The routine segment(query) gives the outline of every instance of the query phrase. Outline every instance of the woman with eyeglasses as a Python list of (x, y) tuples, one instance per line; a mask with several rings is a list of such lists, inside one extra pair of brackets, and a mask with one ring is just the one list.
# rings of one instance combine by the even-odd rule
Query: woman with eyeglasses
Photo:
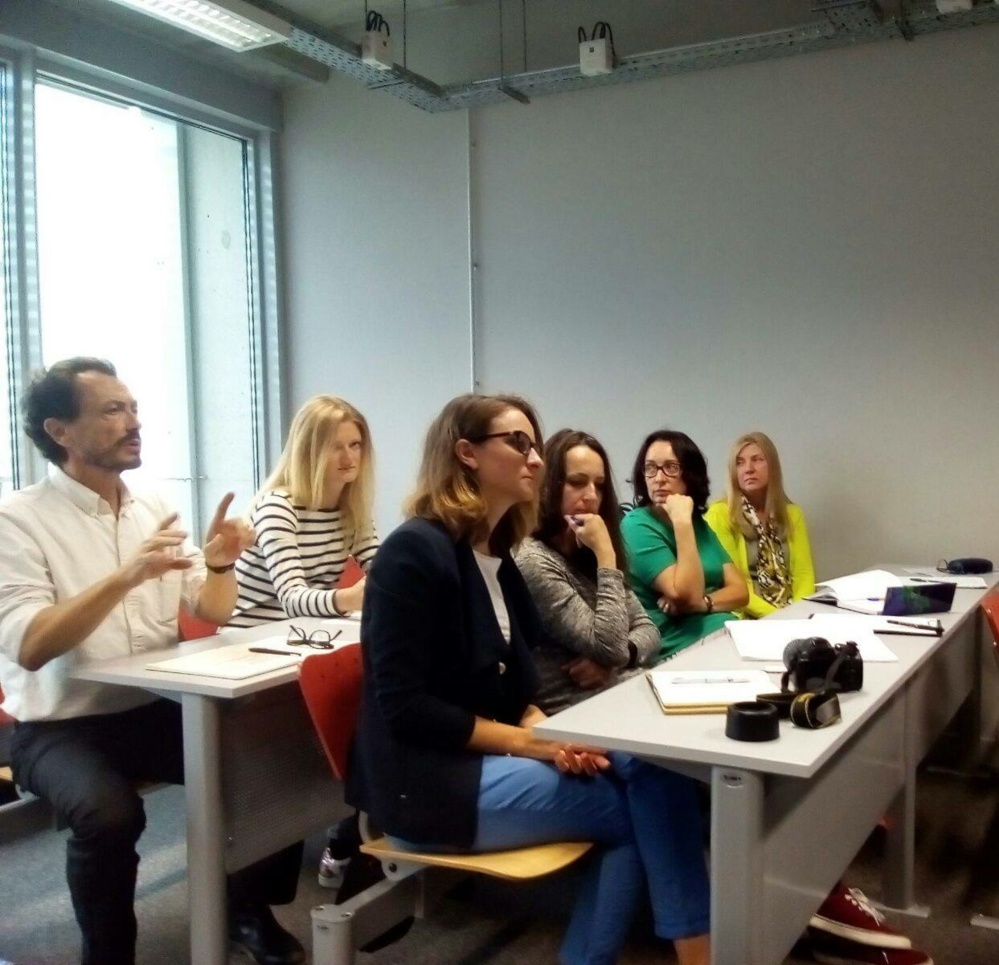
[(737, 438), (731, 449), (728, 463), (729, 481), (727, 498), (713, 503), (705, 514), (705, 520), (715, 533), (746, 582), (749, 600), (741, 615), (753, 618), (763, 617), (815, 592), (815, 575), (807, 529), (801, 508), (790, 502), (784, 489), (780, 460), (774, 443), (763, 432), (751, 432)]
[(681, 965), (705, 965), (709, 961), (707, 876), (699, 833), (690, 833), (699, 820), (693, 782), (671, 772), (621, 756), (534, 737), (532, 727), (546, 716), (533, 702), (537, 678), (530, 652), (542, 635), (537, 610), (509, 551), (534, 529), (541, 473), (540, 428), (534, 409), (519, 397), (464, 395), (447, 404), (428, 430), (416, 492), (409, 503), (409, 519), (387, 538), (371, 571), (362, 621), (364, 688), (346, 799), (363, 810), (402, 847), (442, 851), (492, 851), (562, 840), (591, 840), (599, 843), (561, 950), (563, 965), (611, 965), (623, 947), (635, 909), (648, 883), (658, 934), (673, 941)]
[(629, 571), (634, 591), (661, 633), (661, 657), (665, 659), (722, 626), (749, 599), (744, 580), (703, 517), (710, 490), (706, 462), (699, 448), (685, 433), (665, 429), (652, 432), (641, 444), (633, 469), (635, 508), (622, 520), (622, 532), (628, 556)]
[(620, 532), (620, 514), (608, 458), (602, 443), (587, 433), (564, 428), (545, 441), (547, 468), (542, 485), (539, 523), (532, 538), (525, 539), (515, 556), (541, 617), (543, 638), (533, 653), (541, 681), (535, 701), (546, 713), (554, 713), (610, 685), (659, 657), (660, 634), (629, 587), (624, 576), (625, 557)]
[(370, 432), (364, 416), (347, 401), (328, 395), (317, 395), (304, 404), (293, 419), (286, 444), (276, 466), (251, 503), (250, 518), (256, 532), (255, 544), (243, 553), (235, 566), (240, 594), (230, 625), (245, 627), (292, 617), (336, 617), (362, 608), (366, 580), (362, 579), (349, 588), (336, 588), (350, 556), (366, 571), (379, 545), (372, 521), (373, 455)]

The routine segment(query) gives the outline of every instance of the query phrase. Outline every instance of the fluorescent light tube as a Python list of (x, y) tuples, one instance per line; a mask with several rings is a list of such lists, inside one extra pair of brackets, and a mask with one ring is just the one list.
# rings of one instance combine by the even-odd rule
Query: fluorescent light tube
[(112, 0), (118, 3), (237, 51), (243, 51), (281, 42), (291, 34), (291, 25), (243, 0)]

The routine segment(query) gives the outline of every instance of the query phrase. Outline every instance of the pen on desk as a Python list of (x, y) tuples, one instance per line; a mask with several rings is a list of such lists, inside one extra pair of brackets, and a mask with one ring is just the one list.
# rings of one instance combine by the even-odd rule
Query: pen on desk
[(259, 647), (251, 647), (247, 648), (249, 652), (255, 653), (272, 654), (284, 656), (295, 655), (293, 652), (273, 648)]
[(936, 625), (923, 623), (911, 623), (903, 620), (891, 619), (885, 621), (890, 624), (905, 627), (922, 631), (929, 631), (937, 635), (942, 635), (942, 627), (938, 621)]

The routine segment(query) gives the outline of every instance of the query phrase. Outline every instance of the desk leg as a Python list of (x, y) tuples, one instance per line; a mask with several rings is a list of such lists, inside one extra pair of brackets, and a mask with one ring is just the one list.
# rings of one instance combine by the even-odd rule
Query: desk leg
[(225, 965), (228, 959), (226, 907), (225, 847), (221, 776), (221, 722), (219, 702), (213, 698), (184, 693), (182, 700), (187, 820), (187, 843), (191, 962), (200, 965)]
[(916, 904), (914, 887), (915, 867), (916, 780), (916, 765), (913, 752), (906, 748), (906, 780), (892, 804), (887, 816), (888, 824), (883, 880), (884, 906), (894, 910), (919, 917), (928, 917), (930, 908)]
[(714, 767), (712, 771), (711, 842), (711, 965), (773, 965), (760, 961), (759, 954), (760, 942), (754, 939), (754, 931), (762, 922), (762, 901), (759, 874), (763, 821), (764, 783), (761, 774), (733, 768)]

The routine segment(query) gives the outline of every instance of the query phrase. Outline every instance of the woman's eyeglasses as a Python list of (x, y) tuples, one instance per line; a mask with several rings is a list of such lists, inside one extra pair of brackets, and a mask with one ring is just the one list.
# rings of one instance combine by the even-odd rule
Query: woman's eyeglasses
[(342, 634), (342, 630), (338, 629), (332, 634), (324, 629), (317, 629), (307, 633), (299, 627), (290, 626), (287, 641), (288, 646), (306, 646), (320, 650), (331, 650), (335, 648), (333, 641)]
[(482, 442), (494, 438), (502, 438), (508, 445), (526, 458), (532, 449), (537, 453), (539, 457), (543, 457), (543, 447), (541, 443), (533, 441), (527, 433), (521, 430), (513, 430), (513, 431), (490, 433), (469, 441)]
[(643, 474), (645, 478), (650, 480), (655, 479), (660, 471), (664, 473), (667, 477), (674, 478), (679, 476), (681, 472), (681, 465), (677, 462), (673, 461), (669, 461), (662, 464), (658, 464), (653, 462), (646, 462), (643, 466)]

